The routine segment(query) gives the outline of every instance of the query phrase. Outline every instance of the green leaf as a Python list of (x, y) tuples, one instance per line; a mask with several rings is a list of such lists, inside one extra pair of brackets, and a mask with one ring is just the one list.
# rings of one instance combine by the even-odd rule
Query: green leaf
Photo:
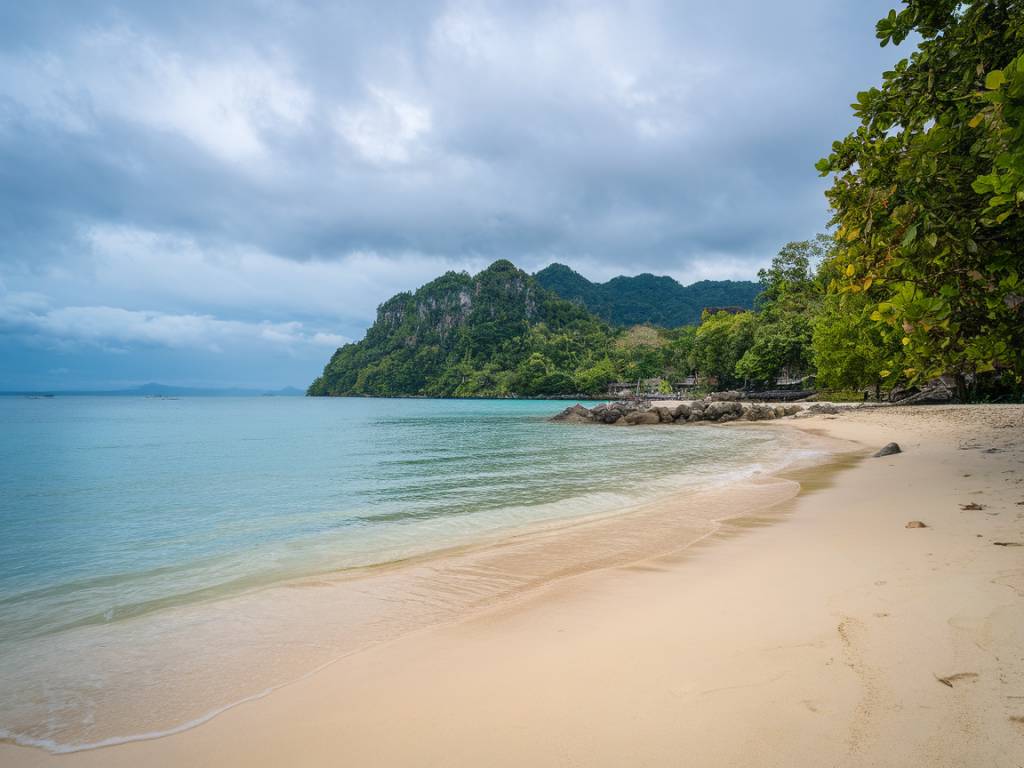
[(990, 90), (995, 90), (1001, 87), (1005, 80), (1005, 73), (1001, 70), (994, 70), (989, 72), (985, 80), (985, 87)]
[(908, 228), (905, 234), (901, 244), (905, 247), (911, 245), (916, 238), (917, 234), (917, 225), (915, 224)]

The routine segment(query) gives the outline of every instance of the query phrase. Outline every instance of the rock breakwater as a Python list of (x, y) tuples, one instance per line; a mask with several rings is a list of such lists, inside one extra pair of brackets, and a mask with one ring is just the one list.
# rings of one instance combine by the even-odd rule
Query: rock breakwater
[(734, 399), (709, 399), (686, 401), (670, 405), (639, 401), (608, 402), (589, 408), (579, 404), (572, 405), (550, 419), (555, 422), (590, 423), (625, 426), (706, 422), (723, 423), (740, 420), (749, 421), (762, 421), (822, 413), (838, 413), (843, 407), (825, 403), (814, 403), (809, 405), (745, 402)]

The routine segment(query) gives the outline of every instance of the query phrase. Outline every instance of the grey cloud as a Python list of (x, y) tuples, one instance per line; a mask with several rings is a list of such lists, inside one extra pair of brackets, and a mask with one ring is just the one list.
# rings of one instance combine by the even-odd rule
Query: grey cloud
[[(79, 4), (43, 1), (4, 4), (0, 19), (0, 275), (11, 291), (35, 292), (59, 306), (98, 306), (247, 323), (298, 321), (320, 331), (358, 337), (378, 302), (449, 267), (471, 269), (502, 256), (531, 269), (559, 259), (596, 278), (641, 271), (673, 274), (681, 279), (753, 276), (782, 243), (822, 230), (828, 214), (813, 164), (852, 125), (848, 103), (903, 52), (877, 48), (872, 27), (893, 2), (737, 2), (518, 3), (478, 2), (307, 3), (260, 0), (220, 3), (106, 2)], [(120, 257), (120, 273), (87, 233), (137, 232), (139, 253)], [(146, 271), (156, 258), (179, 270), (175, 279)], [(258, 272), (280, 277), (280, 296)], [(218, 290), (189, 287), (189, 277), (207, 287), (217, 273)], [(228, 254), (259, 255), (233, 265)]]

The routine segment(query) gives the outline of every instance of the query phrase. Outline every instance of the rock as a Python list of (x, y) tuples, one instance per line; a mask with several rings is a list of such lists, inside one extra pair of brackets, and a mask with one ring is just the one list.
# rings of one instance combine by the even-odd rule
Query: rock
[(691, 414), (691, 409), (689, 405), (685, 403), (677, 405), (674, 411), (674, 417), (676, 420), (683, 421), (687, 420)]
[(774, 406), (754, 403), (747, 406), (743, 411), (743, 417), (749, 421), (770, 420), (776, 418)]
[(841, 409), (834, 405), (827, 403), (813, 403), (807, 410), (808, 412), (816, 414), (838, 414)]
[(913, 520), (906, 523), (905, 527), (909, 529), (925, 528), (929, 527), (921, 521), (917, 520)]
[(801, 412), (804, 409), (798, 405), (792, 404), (783, 406), (784, 410), (786, 416), (793, 416)]
[(883, 447), (873, 454), (873, 457), (881, 457), (901, 453), (902, 451), (899, 445), (895, 442), (891, 442)]
[(589, 409), (577, 403), (551, 418), (551, 421), (561, 422), (578, 423), (591, 422), (593, 418)]
[(625, 423), (632, 425), (651, 424), (656, 424), (660, 423), (660, 419), (659, 414), (655, 411), (640, 411), (638, 410), (625, 415), (624, 419)]
[(739, 417), (738, 415), (732, 412), (726, 412), (721, 415), (718, 419), (718, 423), (726, 423), (730, 421), (736, 421)]
[(715, 401), (707, 404), (703, 412), (703, 417), (705, 420), (718, 421), (723, 415), (735, 413), (734, 408), (742, 412), (742, 408), (738, 402)]
[(783, 418), (786, 414), (786, 408), (782, 405), (776, 405), (772, 407), (776, 418)]
[(661, 423), (673, 423), (674, 419), (674, 409), (666, 407), (656, 407), (652, 410), (657, 413)]

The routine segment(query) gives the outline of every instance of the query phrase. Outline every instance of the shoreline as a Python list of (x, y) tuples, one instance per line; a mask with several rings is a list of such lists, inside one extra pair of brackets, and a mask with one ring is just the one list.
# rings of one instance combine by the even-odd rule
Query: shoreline
[[(316, 674), (340, 660), (408, 635), (464, 620), (479, 613), (515, 603), (560, 580), (604, 568), (621, 566), (688, 548), (721, 528), (735, 513), (734, 507), (766, 509), (799, 493), (799, 486), (786, 476), (792, 470), (829, 461), (852, 447), (828, 439), (793, 433), (773, 447), (783, 457), (762, 471), (752, 469), (737, 477), (712, 478), (708, 483), (660, 491), (653, 497), (602, 511), (508, 527), (470, 542), (374, 564), (295, 577), (213, 600), (175, 607), (162, 614), (147, 614), (122, 625), (96, 626), (93, 632), (137, 632), (138, 620), (161, 627), (158, 645), (140, 640), (136, 652), (145, 657), (169, 648), (189, 660), (189, 677), (199, 681), (218, 674), (230, 680), (241, 680), (247, 666), (240, 659), (257, 664), (271, 652), (280, 668), (267, 673), (258, 684), (245, 680), (221, 699), (142, 723), (143, 727), (109, 729), (98, 737), (77, 740), (40, 738), (17, 731), (0, 734), (0, 744), (13, 744), (57, 755), (71, 755), (120, 745), (160, 739), (199, 727), (239, 705), (258, 700)], [(221, 667), (203, 649), (233, 641), (215, 628), (206, 628), (206, 642), (199, 642), (191, 630), (212, 613), (263, 615), (266, 622), (253, 621), (249, 632), (263, 633), (286, 610), (288, 626), (270, 647), (238, 647), (236, 657)], [(144, 693), (133, 690), (132, 677), (146, 674), (147, 669), (129, 666), (120, 674), (132, 703), (122, 705), (124, 719), (151, 705)], [(48, 657), (67, 656), (61, 635), (41, 640), (54, 646)], [(327, 629), (309, 627), (310, 617), (331, 614)], [(189, 687), (182, 683), (170, 698), (186, 699)], [(427, 607), (405, 595), (426, 596)], [(190, 635), (184, 637), (176, 625), (190, 626)], [(307, 651), (309, 645), (331, 649), (320, 653)], [(354, 610), (353, 619), (336, 618)], [(106, 661), (108, 669), (122, 660)], [(395, 605), (404, 615), (396, 618)]]
[[(257, 758), (255, 754), (242, 748), (232, 753), (222, 740), (239, 727), (249, 728), (256, 721), (266, 730), (266, 739), (259, 739), (282, 749), (297, 749), (293, 736), (305, 730), (296, 717), (303, 723), (310, 718), (318, 722), (327, 720), (338, 726), (338, 719), (351, 724), (356, 721), (366, 723), (358, 717), (344, 718), (345, 701), (363, 701), (352, 697), (348, 687), (338, 681), (369, 680), (366, 667), (381, 672), (400, 662), (405, 671), (401, 676), (387, 675), (389, 691), (401, 698), (411, 690), (415, 694), (412, 698), (422, 706), (413, 709), (420, 718), (430, 719), (429, 708), (423, 709), (427, 701), (442, 709), (450, 709), (458, 705), (436, 700), (423, 682), (438, 673), (426, 659), (422, 648), (417, 649), (417, 643), (424, 643), (439, 654), (449, 656), (460, 648), (481, 646), (490, 650), (507, 647), (517, 639), (535, 654), (541, 649), (557, 655), (562, 645), (549, 647), (545, 632), (558, 617), (552, 614), (553, 606), (559, 606), (585, 617), (592, 628), (599, 626), (605, 631), (599, 637), (624, 631), (613, 618), (621, 613), (631, 618), (620, 619), (642, 637), (633, 646), (641, 658), (659, 643), (645, 631), (645, 625), (659, 623), (633, 605), (632, 600), (623, 602), (621, 593), (624, 589), (634, 600), (650, 609), (650, 594), (661, 595), (652, 605), (662, 605), (668, 595), (693, 597), (698, 593), (706, 592), (698, 603), (697, 617), (704, 616), (700, 626), (715, 626), (714, 616), (726, 623), (740, 621), (742, 616), (730, 616), (727, 621), (714, 610), (715, 591), (704, 566), (710, 561), (715, 563), (717, 577), (750, 567), (737, 562), (737, 548), (759, 558), (771, 557), (778, 552), (758, 546), (751, 552), (751, 537), (768, 537), (785, 548), (788, 540), (801, 533), (809, 524), (822, 523), (822, 508), (835, 507), (838, 501), (852, 504), (848, 486), (860, 485), (852, 476), (868, 472), (884, 480), (886, 472), (880, 472), (881, 467), (896, 466), (895, 461), (918, 468), (912, 453), (919, 449), (905, 443), (909, 438), (902, 438), (907, 455), (867, 461), (879, 463), (867, 463), (860, 458), (868, 453), (866, 449), (825, 467), (779, 473), (784, 477), (788, 474), (798, 475), (802, 486), (800, 494), (752, 512), (748, 508), (730, 519), (718, 518), (719, 525), (680, 549), (650, 557), (602, 565), (549, 580), (520, 593), (518, 597), (485, 606), (465, 616), (417, 630), (330, 663), (330, 667), (278, 689), (271, 695), (235, 708), (198, 727), (185, 732), (155, 740), (135, 742), (127, 745), (59, 756), (48, 754), (36, 749), (0, 745), (0, 757), (14, 765), (47, 765), (52, 763), (111, 764), (129, 764), (133, 761), (151, 764), (182, 762), (186, 754), (193, 763), (215, 744), (220, 744), (218, 764), (244, 763)], [(898, 423), (902, 420), (910, 423), (898, 427), (912, 438), (924, 436), (926, 440), (934, 430), (920, 429), (925, 418), (918, 408), (909, 416), (886, 409), (889, 413), (862, 416), (822, 417), (762, 425), (759, 428), (780, 429), (795, 428), (804, 432), (823, 430), (828, 434), (845, 440), (858, 439), (879, 440), (875, 436), (886, 429), (870, 422), (878, 421)], [(545, 687), (538, 675), (536, 666), (516, 664), (516, 672), (553, 695), (569, 697), (561, 702), (570, 709), (564, 712), (560, 709), (548, 713), (553, 717), (565, 719), (574, 708), (587, 707), (587, 697), (579, 698), (582, 682), (570, 686), (562, 693)], [(1017, 471), (1011, 461), (1018, 461), (1018, 449), (1011, 445), (990, 454), (974, 453), (969, 456), (965, 453), (952, 453), (954, 463), (965, 462), (972, 465), (979, 462), (1011, 467), (1010, 473)], [(368, 738), (359, 738), (359, 729), (345, 732), (362, 746), (357, 748), (348, 738), (343, 743), (324, 732), (315, 741), (318, 749), (344, 748), (348, 754), (361, 756), (362, 762), (356, 759), (356, 764), (365, 764), (369, 753), (358, 750), (370, 747)], [(857, 633), (863, 633), (866, 619), (858, 616), (856, 629), (852, 623), (844, 629), (842, 622), (838, 632), (841, 643), (855, 643)], [(569, 648), (577, 647), (584, 648), (597, 641), (589, 634), (580, 635), (568, 626), (559, 630), (570, 634)], [(398, 765), (409, 764), (410, 753), (403, 753), (396, 747), (387, 749), (388, 758), (371, 764)], [(521, 709), (514, 709), (521, 720), (524, 716), (528, 724), (524, 726), (530, 733), (551, 735), (543, 722), (525, 715)], [(444, 747), (455, 748), (462, 744), (461, 740), (436, 735), (420, 734), (437, 749)], [(506, 692), (510, 686), (518, 690), (516, 677), (510, 671), (492, 682), (494, 692)], [(722, 659), (724, 648), (703, 647), (703, 652), (689, 656), (693, 661)], [(665, 635), (686, 646), (687, 632), (679, 626), (670, 622)], [(942, 528), (934, 525), (932, 531), (903, 531), (902, 526), (905, 521), (900, 517), (898, 536), (927, 536)], [(533, 758), (525, 761), (540, 764), (561, 764), (546, 753), (531, 754)], [(518, 756), (523, 757), (524, 744), (512, 738), (507, 729), (502, 731)], [(482, 751), (489, 745), (473, 741), (472, 735), (462, 734), (476, 747), (475, 758), (486, 761)], [(948, 463), (950, 451), (962, 451), (958, 446), (949, 447), (948, 433), (939, 452)], [(1021, 409), (1001, 405), (996, 410), (1003, 409), (1019, 426)], [(590, 660), (591, 672), (595, 663), (606, 664), (610, 658), (605, 648)], [(990, 557), (1015, 553), (1009, 548), (989, 546), (986, 551)], [(967, 422), (981, 439), (990, 439), (988, 433), (972, 418)], [(587, 601), (597, 601), (610, 610), (597, 613), (589, 612), (586, 605)], [(843, 544), (834, 538), (826, 541), (813, 540), (825, 550)], [(798, 588), (795, 594), (819, 591), (819, 585), (807, 584)], [(457, 719), (444, 719), (448, 725), (461, 732), (470, 723), (459, 724)], [(634, 589), (651, 579), (655, 580), (651, 594), (644, 588), (638, 594)], [(651, 688), (651, 681), (647, 680), (646, 687), (639, 686), (658, 699), (660, 690)], [(311, 765), (326, 762), (324, 758), (329, 752), (317, 752), (320, 757), (310, 760)], [(770, 593), (762, 598), (770, 604), (779, 600), (779, 595)], [(875, 492), (898, 491), (887, 486), (871, 486)], [(955, 478), (937, 477), (934, 484), (942, 486)], [(489, 679), (495, 675), (488, 669), (481, 668), (477, 671)], [(458, 685), (473, 688), (472, 678), (467, 678)], [(723, 641), (728, 648), (736, 641), (728, 636)], [(938, 432), (949, 431), (948, 425), (939, 423)], [(673, 670), (673, 661), (662, 659), (664, 665)], [(580, 743), (572, 754), (586, 751)], [(634, 524), (643, 522), (642, 518), (629, 517)], [(469, 711), (463, 714), (472, 722), (474, 716)], [(840, 517), (849, 517), (849, 513), (841, 509)], [(665, 764), (652, 756), (653, 764)], [(285, 753), (271, 751), (280, 759)], [(623, 680), (627, 687), (636, 681)], [(714, 754), (708, 753), (713, 764), (716, 758)], [(494, 627), (504, 627), (501, 632), (493, 631)], [(510, 638), (507, 632), (510, 628), (515, 630)], [(373, 700), (382, 705), (383, 700), (379, 697)], [(614, 722), (607, 725), (615, 733)], [(592, 764), (615, 764), (609, 760), (604, 763), (597, 762)], [(846, 532), (859, 540), (859, 534)], [(282, 708), (290, 715), (282, 717)], [(1019, 495), (1024, 490), (1013, 487)], [(966, 410), (942, 408), (946, 411)], [(796, 626), (802, 626), (803, 622), (795, 621)], [(540, 669), (552, 670), (541, 664)], [(632, 646), (625, 644), (620, 651)], [(1019, 523), (1016, 536), (1020, 538)], [(953, 682), (961, 690), (960, 682)], [(271, 765), (269, 757), (263, 761)], [(1024, 583), (1020, 593), (1024, 596)], [(492, 717), (486, 721), (494, 724)], [(939, 685), (932, 679), (931, 685)], [(382, 748), (396, 745), (380, 745)]]

